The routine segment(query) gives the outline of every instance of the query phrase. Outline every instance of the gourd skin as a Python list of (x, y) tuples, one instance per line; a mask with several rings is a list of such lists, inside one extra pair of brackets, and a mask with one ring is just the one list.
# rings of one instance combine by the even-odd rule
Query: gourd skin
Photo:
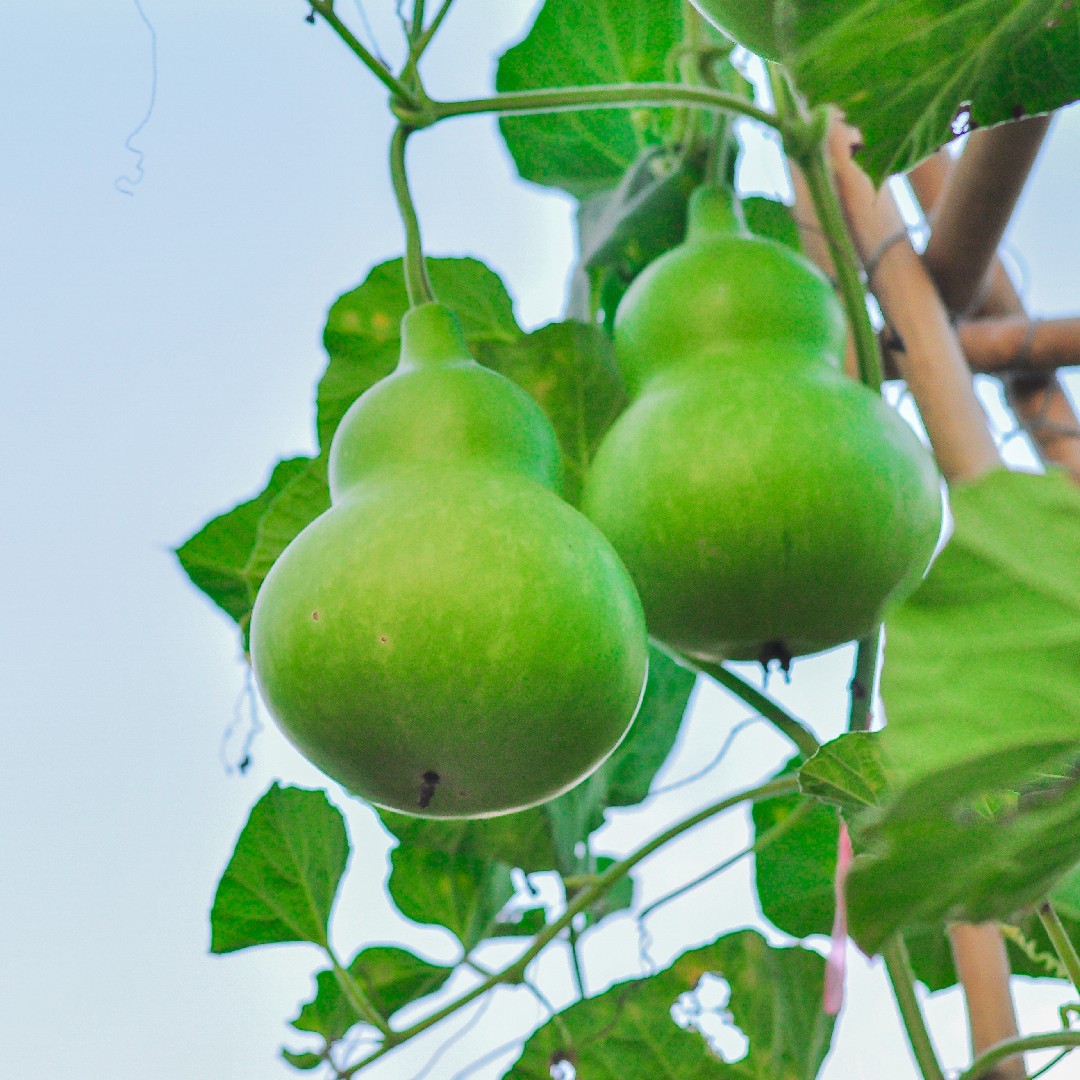
[(594, 526), (556, 494), (561, 474), (557, 444), (546, 418), (522, 389), (469, 359), (452, 315), (439, 305), (423, 305), (406, 316), (399, 369), (359, 398), (339, 426), (330, 454), (331, 508), (290, 543), (265, 580), (253, 611), (251, 645), (257, 681), (273, 716), (301, 752), (345, 787), (385, 808), (433, 817), (487, 816), (524, 808), (566, 791), (601, 763), (624, 736), (640, 702), (647, 666), (646, 632), (639, 599), (618, 556)]
[(931, 458), (907, 425), (876, 395), (838, 371), (844, 331), (840, 308), (822, 276), (799, 256), (767, 240), (715, 232), (726, 194), (706, 190), (695, 195), (688, 240), (650, 266), (628, 290), (615, 319), (615, 349), (637, 396), (602, 441), (586, 481), (582, 507), (612, 541), (638, 586), (652, 634), (699, 659), (782, 660), (826, 649), (871, 632), (888, 608), (918, 585), (940, 533), (941, 496), (938, 475)]

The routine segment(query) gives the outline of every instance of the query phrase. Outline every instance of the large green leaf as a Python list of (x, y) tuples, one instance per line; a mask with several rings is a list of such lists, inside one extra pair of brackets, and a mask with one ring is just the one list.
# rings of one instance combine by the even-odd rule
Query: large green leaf
[[(782, 931), (795, 937), (831, 933), (834, 912), (834, 885), (839, 824), (836, 809), (815, 801), (807, 806), (807, 795), (796, 794), (753, 803), (752, 814), (755, 837), (760, 839), (799, 813), (801, 817), (755, 854), (755, 883), (762, 914)], [(781, 772), (788, 772), (802, 760), (796, 757)]]
[(953, 490), (954, 534), (923, 585), (889, 622), (882, 686), (889, 722), (882, 737), (895, 785), (908, 785), (955, 767), (971, 775), (964, 789), (978, 789), (984, 768), (993, 782), (999, 761), (1032, 768), (1080, 745), (1080, 492), (1061, 474), (1035, 475), (998, 469), (976, 482)]
[(230, 511), (213, 519), (176, 550), (178, 560), (192, 582), (242, 627), (246, 626), (257, 589), (247, 575), (246, 568), (258, 541), (259, 526), (263, 516), (278, 494), (292, 483), (310, 464), (311, 458), (297, 457), (279, 462), (274, 468), (264, 490), (256, 497), (240, 504)]
[[(880, 803), (886, 789), (886, 776), (880, 757), (877, 733), (848, 733), (828, 743), (798, 768), (801, 794), (755, 803), (752, 809), (755, 834), (759, 839), (799, 812), (800, 818), (755, 854), (756, 885), (763, 914), (781, 930), (796, 937), (831, 933), (834, 913), (834, 886), (838, 841), (838, 808), (854, 823), (861, 812)], [(801, 758), (793, 758), (782, 772), (799, 767)], [(815, 797), (807, 807), (807, 796)]]
[(512, 346), (493, 350), (485, 362), (529, 392), (544, 410), (558, 435), (565, 468), (564, 497), (573, 504), (577, 504), (586, 469), (601, 439), (626, 405), (625, 391), (610, 339), (596, 326), (570, 321), (549, 324), (515, 342)]
[(1045, 896), (1080, 861), (1080, 708), (1080, 493), (1061, 475), (1035, 476), (1001, 470), (953, 492), (954, 535), (921, 588), (895, 613), (889, 624), (882, 686), (889, 722), (882, 736), (892, 787), (881, 808), (858, 819), (857, 856), (849, 881), (852, 934), (869, 951), (901, 926), (936, 925), (948, 919), (1004, 919)]
[[(347, 968), (348, 977), (356, 981), (375, 1010), (385, 1019), (409, 1003), (441, 988), (452, 972), (453, 968), (431, 964), (401, 948), (390, 946), (372, 946), (359, 951)], [(316, 974), (316, 992), (312, 999), (302, 1006), (296, 1018), (291, 1021), (293, 1027), (300, 1031), (318, 1034), (329, 1044), (342, 1039), (351, 1028), (364, 1019), (349, 1001), (333, 969), (326, 969)]]
[[(665, 78), (667, 58), (683, 32), (679, 0), (546, 0), (526, 38), (504, 54), (498, 65), (496, 85), (499, 92), (591, 84), (661, 81)], [(500, 119), (501, 130), (522, 178), (538, 183), (559, 187), (578, 197), (614, 187), (644, 145), (659, 142), (665, 121), (661, 112), (620, 110), (589, 110), (531, 116), (508, 116)]]
[(322, 791), (273, 784), (252, 809), (218, 886), (211, 914), (211, 953), (225, 953), (263, 944), (308, 942), (326, 947), (330, 912), (350, 853), (343, 816)]
[(963, 131), (1058, 108), (1080, 97), (1080, 67), (1075, 63), (1080, 36), (1080, 10), (1069, 0), (792, 0), (774, 6), (781, 28), (776, 41), (802, 92), (813, 102), (830, 102), (840, 106), (865, 137), (864, 165), (879, 182), (891, 172), (903, 171)]
[[(514, 1080), (550, 1080), (552, 1066), (563, 1060), (575, 1064), (578, 1076), (592, 1080), (624, 1080), (629, 1077), (683, 1080), (712, 1077), (739, 1080), (814, 1080), (830, 1047), (833, 1022), (820, 1008), (825, 963), (818, 954), (798, 948), (771, 948), (757, 932), (746, 930), (727, 935), (710, 945), (684, 954), (664, 971), (650, 977), (617, 984), (604, 993), (571, 1006), (538, 1030), (528, 1041), (519, 1060), (506, 1075)], [(681, 1027), (670, 1017), (672, 1006), (685, 995), (694, 993), (708, 973), (723, 977), (730, 990), (730, 1003), (717, 1009), (697, 1000), (696, 1007), (684, 998), (687, 1013), (699, 1020), (709, 1014), (728, 1014), (750, 1042), (746, 1057), (736, 1063), (726, 1063), (713, 1052), (694, 1026)]]
[(443, 925), (456, 935), (467, 952), (492, 933), (497, 915), (515, 893), (509, 866), (493, 859), (472, 857), (459, 851), (454, 853), (412, 845), (399, 845), (391, 855), (392, 870), (389, 885), (390, 894), (402, 914), (418, 923)]
[[(889, 779), (881, 755), (881, 733), (848, 733), (826, 744), (800, 770), (801, 790), (842, 810), (855, 828), (857, 853), (862, 849), (863, 835), (858, 826), (861, 814), (884, 803), (889, 789)], [(781, 923), (761, 899), (764, 912), (783, 929), (796, 934), (800, 925), (800, 897), (806, 895), (811, 905), (816, 895), (823, 905), (827, 889), (831, 906), (832, 877), (836, 854), (836, 833), (834, 824), (831, 843), (826, 840), (823, 820), (821, 840), (816, 846), (808, 829), (802, 843), (790, 853), (792, 887), (784, 890), (784, 865), (776, 867), (776, 910), (788, 914), (788, 923)], [(955, 985), (957, 978), (944, 921), (906, 927), (903, 932), (916, 976), (934, 992)], [(1037, 977), (1047, 975), (1045, 958), (1051, 948), (1037, 916), (1033, 912), (1021, 920), (1007, 943), (1013, 974)], [(821, 911), (815, 932), (828, 933), (828, 922)], [(1062, 916), (1069, 920), (1071, 914), (1066, 907)], [(1067, 891), (1069, 884), (1067, 880), (1059, 891)], [(800, 837), (799, 826), (790, 836)]]
[[(589, 854), (579, 855), (580, 847), (603, 822), (606, 808), (635, 805), (645, 799), (652, 781), (675, 743), (694, 683), (694, 675), (655, 646), (650, 652), (649, 678), (643, 702), (631, 731), (609, 759), (591, 777), (563, 796), (530, 810), (490, 819), (443, 821), (419, 818), (381, 811), (383, 823), (401, 842), (394, 854), (388, 891), (404, 912), (421, 921), (437, 921), (457, 931), (467, 926), (474, 935), (482, 925), (487, 936), (503, 932), (496, 918), (510, 894), (510, 870), (517, 867), (527, 873), (554, 870), (566, 876), (599, 872), (603, 864)], [(470, 909), (469, 920), (463, 920), (452, 898), (455, 888), (482, 903)], [(614, 909), (606, 899), (591, 915), (596, 918)], [(616, 898), (621, 905), (629, 900), (625, 891)]]

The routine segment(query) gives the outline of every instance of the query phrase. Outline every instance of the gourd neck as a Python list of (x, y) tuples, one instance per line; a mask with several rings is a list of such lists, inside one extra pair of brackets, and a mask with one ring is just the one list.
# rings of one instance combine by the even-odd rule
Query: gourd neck
[(748, 235), (741, 205), (730, 188), (725, 185), (710, 184), (700, 186), (692, 193), (689, 202), (686, 241), (692, 244), (720, 236)]
[(401, 349), (398, 369), (434, 368), (475, 362), (470, 355), (460, 322), (449, 308), (436, 301), (419, 305), (409, 310), (404, 317), (401, 326)]

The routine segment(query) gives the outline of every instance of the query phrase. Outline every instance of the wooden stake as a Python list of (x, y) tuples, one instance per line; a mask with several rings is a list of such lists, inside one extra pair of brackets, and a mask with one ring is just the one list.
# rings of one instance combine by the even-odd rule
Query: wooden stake
[[(978, 310), (983, 315), (1023, 319), (1032, 336), (1019, 339), (1027, 354), (1027, 370), (1004, 373), (1002, 379), (1008, 402), (1043, 461), (1063, 466), (1080, 485), (1080, 418), (1056, 372), (1040, 371), (1034, 355), (1065, 346), (1059, 332), (1051, 345), (1046, 322), (1031, 327), (1021, 299), (995, 251), (1049, 127), (1050, 116), (1041, 116), (972, 133), (956, 163), (944, 149), (916, 167), (908, 178), (934, 228), (923, 258), (952, 312), (965, 312), (979, 296)], [(970, 354), (973, 370), (995, 370), (984, 366)]]
[(858, 144), (859, 134), (845, 124), (835, 123), (830, 135), (830, 148), (838, 191), (856, 246), (871, 278), (869, 282), (887, 319), (904, 344), (903, 352), (897, 354), (898, 368), (914, 396), (943, 474), (951, 482), (971, 481), (1002, 464), (972, 384), (972, 378), (948, 314), (922, 262), (911, 246), (899, 209), (887, 184), (879, 192), (852, 159), (853, 148)]
[[(1021, 366), (1026, 369), (1026, 374), (1045, 376), (1060, 368), (1080, 365), (1080, 317), (1057, 318), (1033, 321), (1027, 315), (979, 317), (962, 321), (956, 326), (957, 336), (969, 366), (973, 372), (998, 375), (1019, 376)], [(890, 335), (886, 332), (883, 336), (886, 351), (884, 356), (887, 378), (899, 378), (895, 349), (890, 343)]]
[[(896, 354), (898, 366), (914, 396), (945, 479), (953, 483), (973, 480), (1002, 465), (985, 417), (975, 394), (970, 373), (949, 315), (921, 259), (912, 249), (898, 208), (887, 184), (878, 192), (852, 159), (853, 146), (858, 143), (858, 132), (837, 122), (829, 139), (838, 190), (853, 236), (885, 318), (903, 341), (903, 351)], [(1000, 932), (994, 927), (961, 926), (951, 932), (952, 947), (968, 1004), (974, 1053), (1018, 1034), (1010, 990), (1009, 969)], [(1023, 1059), (1018, 1057), (1002, 1064), (993, 1080), (1024, 1080)]]
[[(977, 1056), (995, 1044), (1017, 1036), (1018, 1032), (1012, 998), (1008, 990), (1011, 971), (1002, 935), (996, 923), (981, 924), (954, 924), (949, 927), (949, 936), (954, 960), (967, 1004), (973, 1054)], [(1025, 1080), (1027, 1075), (1022, 1055), (1004, 1060), (983, 1080)]]

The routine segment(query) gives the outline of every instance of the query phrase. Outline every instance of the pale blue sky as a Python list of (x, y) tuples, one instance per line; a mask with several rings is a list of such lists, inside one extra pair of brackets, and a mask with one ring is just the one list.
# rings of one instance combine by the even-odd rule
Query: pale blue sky
[[(4, 357), (0, 425), (6, 511), (0, 518), (4, 771), (0, 807), (0, 1074), (56, 1080), (259, 1080), (298, 1075), (275, 1059), (318, 957), (307, 947), (264, 949), (221, 959), (208, 956), (208, 909), (218, 877), (249, 808), (273, 778), (314, 786), (321, 778), (268, 727), (254, 744), (254, 766), (242, 777), (223, 765), (223, 739), (243, 701), (245, 678), (233, 627), (187, 584), (169, 552), (208, 517), (259, 489), (277, 457), (311, 448), (313, 387), (325, 361), (318, 341), (327, 305), (402, 244), (383, 160), (390, 127), (381, 89), (323, 26), (308, 27), (300, 0), (143, 0), (158, 38), (157, 108), (137, 140), (146, 173), (128, 197), (113, 185), (136, 167), (123, 142), (145, 113), (150, 87), (150, 37), (131, 0), (6, 4), (0, 51), (0, 356)], [(416, 138), (409, 163), (430, 252), (477, 255), (504, 276), (527, 327), (559, 315), (572, 242), (570, 201), (516, 182), (490, 119), (459, 120)], [(1075, 312), (1080, 263), (1074, 227), (1080, 132), (1071, 115), (1061, 120), (1011, 234), (1034, 312)], [(481, 94), (491, 86), (492, 57), (523, 31), (532, 2), (461, 0), (429, 62), (432, 92), (443, 96)], [(856, 966), (855, 987), (829, 1080), (906, 1080), (913, 1075), (879, 977)], [(357, 866), (377, 871), (349, 876), (336, 929), (341, 952), (403, 932), (434, 956), (452, 957), (441, 935), (402, 928), (382, 902), (379, 855), (386, 844), (367, 811), (349, 808)], [(745, 867), (655, 919), (656, 959), (672, 953), (678, 931), (703, 941), (721, 909), (735, 926), (751, 917)], [(793, 687), (777, 689), (826, 736), (840, 731), (846, 655), (800, 664)], [(445, 1080), (534, 1014), (531, 1002), (509, 994), (429, 1075)], [(708, 690), (672, 777), (694, 772), (746, 710)], [(766, 774), (786, 751), (778, 737), (748, 735), (719, 777), (732, 788)], [(586, 943), (587, 956), (603, 980), (631, 973), (637, 938), (625, 923)], [(703, 789), (698, 785), (671, 796), (642, 822), (620, 813), (604, 838), (614, 852), (688, 808)], [(641, 880), (643, 901), (692, 871), (693, 854), (682, 844), (658, 858)], [(951, 1065), (964, 1059), (957, 996), (941, 995), (930, 1008)], [(428, 1040), (408, 1062), (393, 1056), (372, 1078), (412, 1077), (441, 1040)], [(1052, 989), (1023, 995), (1031, 1023), (1045, 1028), (1062, 993)], [(394, 42), (393, 3), (371, 0), (368, 12), (381, 43)], [(553, 997), (568, 993), (564, 958), (554, 954), (543, 966)], [(742, 844), (739, 828), (717, 831), (714, 851)], [(238, 755), (236, 739), (224, 746), (225, 763)]]

